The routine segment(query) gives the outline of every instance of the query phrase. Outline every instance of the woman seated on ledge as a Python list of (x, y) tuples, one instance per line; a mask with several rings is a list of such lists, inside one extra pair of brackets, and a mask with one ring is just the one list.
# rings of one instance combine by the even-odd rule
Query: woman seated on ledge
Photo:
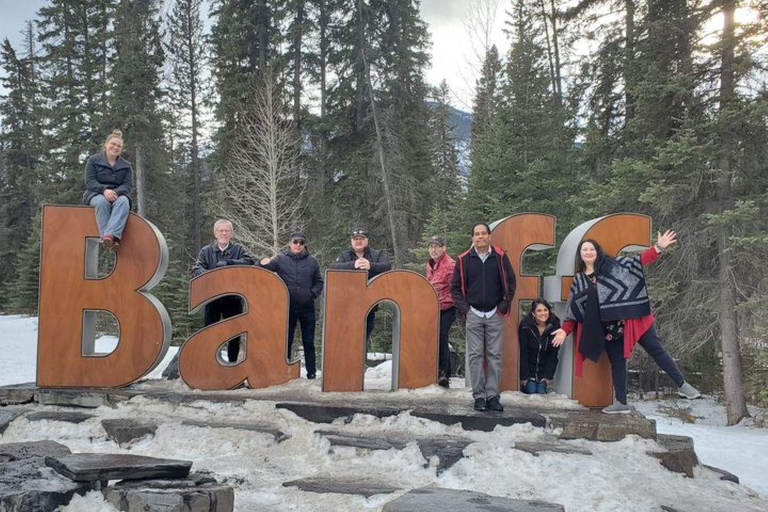
[(104, 144), (104, 150), (89, 157), (85, 169), (85, 180), (86, 190), (83, 195), (83, 204), (95, 206), (95, 214), (98, 225), (102, 243), (107, 249), (116, 250), (119, 245), (131, 206), (129, 195), (133, 187), (131, 163), (121, 157), (123, 146), (122, 131), (114, 130), (107, 138)]
[(575, 265), (577, 273), (570, 289), (566, 309), (566, 318), (562, 328), (556, 332), (554, 344), (560, 346), (571, 331), (576, 330), (576, 377), (582, 376), (582, 361), (586, 358), (596, 362), (605, 351), (610, 362), (615, 398), (614, 404), (603, 409), (606, 414), (628, 413), (635, 408), (627, 403), (627, 359), (631, 357), (635, 343), (639, 344), (672, 379), (679, 388), (678, 395), (690, 399), (700, 398), (700, 392), (687, 382), (674, 361), (664, 347), (655, 327), (646, 288), (643, 267), (656, 261), (663, 249), (676, 242), (676, 232), (669, 230), (662, 234), (658, 233), (656, 245), (646, 250), (639, 256), (614, 258), (607, 255), (596, 241), (591, 239), (583, 240), (577, 249)]
[(550, 304), (541, 297), (533, 301), (529, 314), (524, 317), (519, 326), (520, 368), (521, 390), (528, 394), (547, 394), (548, 383), (552, 382), (557, 367), (559, 347), (553, 346), (554, 332), (560, 328), (560, 320), (552, 313)]

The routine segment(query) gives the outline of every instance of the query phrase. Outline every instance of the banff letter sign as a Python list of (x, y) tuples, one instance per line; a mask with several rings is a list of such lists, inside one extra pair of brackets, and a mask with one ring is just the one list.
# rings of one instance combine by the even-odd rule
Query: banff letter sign
[[(167, 352), (171, 337), (171, 321), (162, 303), (149, 292), (166, 274), (168, 252), (163, 235), (146, 219), (131, 213), (127, 226), (128, 236), (123, 240), (111, 274), (99, 278), (97, 271), (99, 237), (92, 207), (47, 205), (43, 209), (40, 284), (37, 383), (38, 387), (119, 387), (129, 385), (155, 369)], [(199, 330), (184, 343), (179, 352), (179, 374), (189, 387), (206, 390), (232, 389), (245, 382), (254, 389), (280, 384), (299, 377), (299, 362), (286, 360), (289, 292), (277, 275), (259, 267), (239, 266), (216, 269), (190, 280), (189, 309), (194, 312), (224, 294), (241, 296), (245, 312)], [(366, 271), (328, 270), (325, 274), (322, 381), (323, 391), (362, 391), (365, 362), (365, 321), (368, 311), (383, 300), (395, 304), (392, 388), (417, 388), (436, 383), (439, 309), (437, 295), (427, 280), (416, 272), (393, 270), (368, 281)], [(502, 389), (518, 389), (518, 328), (520, 303), (539, 297), (540, 278), (520, 273), (524, 252), (555, 248), (555, 217), (546, 214), (526, 213), (508, 217), (492, 224), (494, 244), (506, 249), (517, 277), (517, 290), (505, 328)], [(635, 214), (617, 214), (588, 221), (571, 231), (559, 249), (556, 275), (545, 278), (545, 296), (562, 312), (574, 271), (574, 253), (583, 238), (596, 238), (610, 253), (650, 246), (651, 218)], [(556, 378), (558, 389), (587, 405), (601, 406), (611, 402), (610, 370), (605, 354), (598, 363), (586, 362), (583, 378), (573, 378), (572, 348), (567, 343)], [(117, 319), (120, 334), (117, 348), (109, 354), (96, 354), (94, 346), (96, 312), (107, 311)], [(221, 345), (238, 335), (244, 340), (245, 358), (237, 364), (226, 364), (219, 355)]]

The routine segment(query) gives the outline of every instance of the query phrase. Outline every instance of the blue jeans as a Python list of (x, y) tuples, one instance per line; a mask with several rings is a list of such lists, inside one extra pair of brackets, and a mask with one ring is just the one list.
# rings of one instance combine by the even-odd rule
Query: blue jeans
[(102, 195), (97, 195), (92, 198), (89, 204), (95, 207), (95, 214), (101, 238), (108, 234), (118, 239), (122, 239), (122, 235), (130, 210), (130, 202), (128, 196), (119, 196), (112, 204)]
[(545, 380), (542, 380), (537, 383), (534, 379), (529, 379), (526, 383), (524, 392), (527, 394), (547, 394), (547, 385)]

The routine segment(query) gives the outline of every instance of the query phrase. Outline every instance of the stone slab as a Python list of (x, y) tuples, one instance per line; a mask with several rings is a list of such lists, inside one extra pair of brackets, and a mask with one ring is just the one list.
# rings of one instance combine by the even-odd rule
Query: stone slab
[(41, 457), (33, 457), (28, 459), (2, 463), (0, 473), (0, 510), (12, 512), (45, 512), (54, 511), (60, 506), (68, 504), (76, 493), (82, 495), (98, 486), (98, 482), (74, 482), (60, 475), (51, 469), (45, 466)]
[(269, 435), (273, 437), (277, 442), (281, 442), (285, 440), (289, 437), (281, 430), (273, 426), (255, 423), (233, 422), (210, 422), (191, 420), (186, 420), (182, 422), (183, 425), (194, 426), (202, 428), (225, 429), (232, 429), (252, 431)]
[(694, 473), (693, 468), (698, 465), (699, 461), (695, 452), (693, 439), (686, 436), (682, 436), (663, 434), (658, 434), (657, 438), (657, 442), (664, 450), (660, 451), (649, 452), (649, 455), (659, 459), (664, 467), (671, 471), (684, 474), (690, 478), (694, 478)]
[(100, 481), (126, 479), (168, 478), (186, 478), (192, 465), (191, 461), (164, 459), (136, 455), (114, 454), (73, 454), (59, 457), (45, 457), (45, 464), (73, 481)]
[(24, 383), (5, 386), (0, 386), (0, 406), (14, 405), (30, 403), (34, 401), (34, 392), (36, 388), (35, 383)]
[(119, 418), (117, 419), (108, 419), (102, 420), (102, 426), (110, 439), (121, 445), (126, 444), (143, 437), (153, 435), (159, 426), (153, 422), (136, 420), (128, 418)]
[(316, 431), (315, 433), (320, 435), (327, 439), (332, 446), (345, 446), (371, 450), (387, 450), (391, 449), (400, 450), (404, 449), (410, 440), (406, 438), (395, 439), (391, 436), (380, 435), (378, 436), (364, 436), (351, 434), (335, 431)]
[(216, 479), (205, 473), (190, 473), (185, 479), (152, 479), (130, 480), (120, 480), (111, 487), (120, 488), (144, 488), (167, 489), (193, 487), (209, 484), (214, 484), (218, 483)]
[(657, 437), (655, 420), (648, 419), (640, 413), (635, 411), (629, 414), (620, 414), (610, 415), (597, 411), (573, 411), (562, 414), (550, 416), (552, 428), (561, 428), (563, 432), (559, 435), (561, 439), (583, 439), (608, 442), (621, 440), (628, 435), (636, 435), (643, 438), (653, 439)]
[(375, 495), (384, 494), (390, 494), (399, 490), (399, 488), (382, 484), (380, 482), (366, 479), (351, 479), (324, 477), (315, 477), (289, 481), (282, 484), (285, 487), (296, 487), (303, 491), (324, 494), (334, 493), (339, 494), (359, 495), (368, 498)]
[(0, 434), (3, 434), (11, 423), (18, 417), (22, 414), (22, 411), (16, 411), (0, 410)]
[(102, 490), (105, 499), (116, 508), (123, 512), (145, 512), (149, 511), (176, 512), (234, 512), (234, 489), (229, 486), (213, 483), (196, 486), (158, 487), (149, 486), (107, 487)]
[(396, 499), (385, 504), (381, 512), (443, 512), (447, 511), (466, 512), (565, 512), (565, 507), (559, 504), (537, 501), (517, 500), (489, 495), (471, 491), (430, 487), (422, 487), (411, 491)]
[(474, 441), (456, 436), (443, 436), (434, 438), (420, 438), (417, 442), (422, 455), (428, 460), (433, 456), (438, 456), (438, 465), (435, 472), (439, 475), (451, 467), (464, 456), (463, 450)]
[(395, 416), (405, 410), (393, 407), (381, 407), (369, 405), (351, 406), (343, 406), (331, 405), (324, 403), (278, 403), (275, 408), (289, 410), (301, 417), (309, 421), (316, 423), (331, 423), (340, 418), (349, 421), (357, 414), (371, 415), (380, 418)]
[(729, 481), (740, 485), (740, 480), (738, 476), (720, 468), (712, 466), (706, 465), (701, 466), (705, 468), (719, 474), (720, 476), (720, 480)]
[(469, 405), (465, 407), (454, 405), (431, 408), (418, 408), (411, 411), (411, 416), (427, 419), (449, 425), (460, 423), (464, 430), (475, 430), (489, 432), (493, 431), (497, 426), (509, 426), (529, 423), (536, 427), (544, 427), (548, 424), (546, 418), (542, 415), (527, 409), (506, 407), (503, 412), (482, 412), (474, 411)]
[(93, 415), (81, 412), (67, 411), (41, 411), (39, 412), (35, 412), (25, 415), (25, 419), (31, 422), (48, 420), (46, 421), (57, 421), (78, 424), (94, 417)]
[(57, 442), (48, 440), (24, 442), (0, 444), (0, 456), (6, 457), (8, 461), (12, 461), (51, 456), (56, 457), (71, 454), (71, 450), (66, 446)]
[(42, 405), (51, 405), (88, 408), (96, 408), (107, 405), (111, 405), (108, 395), (108, 390), (75, 389), (43, 388), (37, 388), (34, 393), (34, 401)]
[(531, 454), (537, 456), (543, 452), (548, 452), (566, 454), (592, 455), (591, 451), (585, 448), (573, 445), (556, 439), (545, 439), (540, 441), (520, 442), (515, 443), (514, 448)]

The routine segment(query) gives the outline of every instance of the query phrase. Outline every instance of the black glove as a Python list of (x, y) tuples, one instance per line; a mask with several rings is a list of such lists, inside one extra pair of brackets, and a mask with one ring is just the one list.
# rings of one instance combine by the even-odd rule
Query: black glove
[(228, 265), (228, 261), (224, 260), (220, 261), (219, 260), (216, 264), (216, 267), (223, 267)]

